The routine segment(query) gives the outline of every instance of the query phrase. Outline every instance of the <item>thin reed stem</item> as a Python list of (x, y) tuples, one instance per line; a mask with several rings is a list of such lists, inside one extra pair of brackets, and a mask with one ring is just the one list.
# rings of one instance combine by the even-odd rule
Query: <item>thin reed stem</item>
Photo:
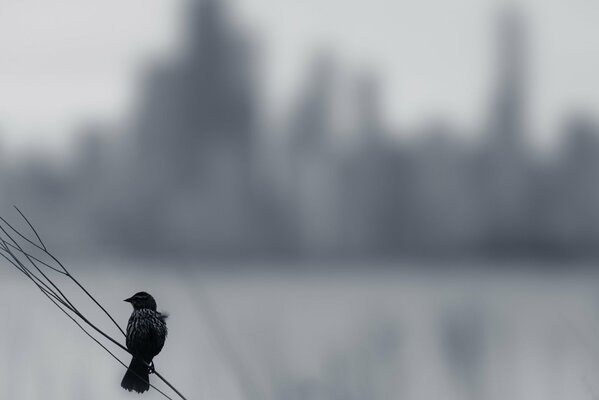
[[(101, 310), (118, 329), (122, 335), (126, 336), (124, 331), (108, 311), (74, 275), (50, 252), (33, 225), (19, 208), (15, 207), (17, 211), (34, 235), (35, 239), (30, 238), (11, 224), (5, 218), (0, 217), (0, 256), (24, 275), (63, 313), (68, 317), (89, 337), (119, 363), (127, 369), (126, 364), (120, 359), (97, 337), (83, 326), (86, 325), (109, 342), (131, 355), (134, 356), (125, 346), (103, 330), (82, 313), (69, 299), (60, 288), (56, 278), (49, 276), (52, 272), (69, 279)], [(183, 400), (188, 400), (171, 383), (158, 372), (154, 371), (156, 376)], [(151, 384), (149, 385), (166, 398), (172, 400), (166, 393)], [(32, 247), (43, 256), (34, 256), (26, 249)], [(149, 384), (145, 378), (140, 378)], [(48, 261), (41, 260), (46, 257)], [(47, 269), (48, 274), (43, 271)]]

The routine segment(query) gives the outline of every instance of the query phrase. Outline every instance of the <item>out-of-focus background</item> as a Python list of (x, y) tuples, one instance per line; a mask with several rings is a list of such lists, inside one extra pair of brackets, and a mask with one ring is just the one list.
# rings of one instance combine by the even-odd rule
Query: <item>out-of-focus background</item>
[[(156, 366), (190, 398), (261, 400), (390, 399), (592, 399), (599, 395), (595, 377), (599, 374), (599, 283), (595, 265), (599, 260), (599, 4), (592, 1), (386, 0), (107, 0), (92, 3), (75, 0), (0, 0), (0, 216), (15, 219), (14, 204), (32, 220), (47, 244), (125, 325), (130, 309), (121, 300), (142, 289), (156, 295), (159, 307), (170, 311), (171, 336)], [(13, 269), (1, 265), (0, 298), (5, 310), (0, 338), (0, 397), (15, 399), (79, 399), (130, 398), (117, 386), (124, 370), (86, 338)]]

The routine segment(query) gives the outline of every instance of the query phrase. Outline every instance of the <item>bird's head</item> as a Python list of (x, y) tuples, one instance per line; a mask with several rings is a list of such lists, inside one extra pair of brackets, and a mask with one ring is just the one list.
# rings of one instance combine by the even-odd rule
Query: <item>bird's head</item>
[(145, 292), (138, 292), (130, 298), (123, 300), (131, 303), (134, 309), (150, 309), (156, 312), (156, 303), (153, 297), (149, 294)]

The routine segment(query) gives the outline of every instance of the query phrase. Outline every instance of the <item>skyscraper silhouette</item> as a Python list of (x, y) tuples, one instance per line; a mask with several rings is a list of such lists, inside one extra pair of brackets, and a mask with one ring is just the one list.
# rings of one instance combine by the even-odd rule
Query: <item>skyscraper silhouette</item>
[(492, 113), (491, 134), (496, 146), (515, 150), (523, 145), (525, 131), (527, 71), (527, 51), (524, 20), (518, 8), (508, 7), (499, 14), (497, 38), (497, 72), (496, 89)]
[(507, 252), (519, 252), (525, 248), (530, 230), (530, 188), (531, 159), (525, 134), (529, 131), (526, 126), (526, 53), (524, 21), (519, 9), (511, 6), (502, 10), (499, 16), (497, 28), (497, 73), (496, 88), (492, 102), (490, 122), (485, 137), (487, 145), (483, 153), (484, 158), (480, 184), (483, 190), (483, 202), (487, 204), (485, 213), (487, 236), (484, 240), (490, 248)]

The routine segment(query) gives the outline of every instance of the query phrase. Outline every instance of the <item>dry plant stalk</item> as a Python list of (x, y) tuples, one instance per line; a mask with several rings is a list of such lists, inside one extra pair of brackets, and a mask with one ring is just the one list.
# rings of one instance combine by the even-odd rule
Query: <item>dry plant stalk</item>
[[(37, 231), (21, 211), (15, 206), (20, 216), (30, 229), (35, 237), (31, 239), (17, 229), (4, 218), (0, 216), (0, 255), (25, 276), (59, 309), (66, 315), (89, 337), (125, 368), (128, 366), (110, 350), (108, 346), (100, 341), (101, 337), (133, 356), (126, 347), (99, 327), (81, 312), (77, 307), (64, 293), (60, 288), (56, 275), (70, 280), (101, 310), (118, 329), (125, 338), (125, 333), (112, 316), (98, 301), (69, 271), (47, 248)], [(161, 380), (182, 399), (187, 400), (179, 391), (158, 372), (154, 371), (155, 375)], [(151, 384), (149, 385), (169, 400), (174, 400), (161, 390)]]

